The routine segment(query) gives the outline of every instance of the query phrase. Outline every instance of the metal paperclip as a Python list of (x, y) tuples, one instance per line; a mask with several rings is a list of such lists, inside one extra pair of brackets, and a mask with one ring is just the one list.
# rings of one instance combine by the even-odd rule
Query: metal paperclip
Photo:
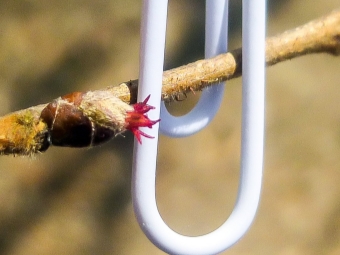
[[(264, 60), (265, 40), (265, 0), (243, 0), (243, 60), (242, 125), (241, 166), (240, 182), (236, 204), (234, 209), (228, 219), (217, 229), (205, 235), (194, 237), (181, 235), (169, 228), (162, 218), (157, 208), (155, 190), (158, 135), (158, 124), (148, 131), (155, 139), (144, 139), (142, 146), (135, 141), (134, 148), (132, 187), (132, 195), (135, 212), (140, 226), (149, 239), (162, 250), (170, 254), (216, 254), (228, 248), (239, 240), (245, 233), (253, 221), (259, 202), (262, 178), (264, 133), (265, 71)], [(148, 95), (152, 94), (149, 103), (157, 108), (148, 115), (153, 119), (159, 119), (160, 110), (161, 92), (167, 12), (167, 0), (144, 0), (143, 6), (141, 54), (138, 100), (140, 101)], [(212, 4), (213, 0), (209, 0), (206, 5)]]

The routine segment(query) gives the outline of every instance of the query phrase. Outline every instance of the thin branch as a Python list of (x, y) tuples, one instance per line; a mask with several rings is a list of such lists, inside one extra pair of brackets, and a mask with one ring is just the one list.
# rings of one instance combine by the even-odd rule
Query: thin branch
[[(46, 150), (51, 142), (50, 134), (60, 107), (73, 113), (77, 112), (79, 118), (85, 117), (90, 120), (81, 119), (92, 127), (91, 145), (98, 127), (110, 128), (107, 119), (102, 118), (108, 109), (98, 98), (116, 97), (128, 104), (135, 104), (137, 97), (138, 79), (122, 83), (118, 86), (111, 86), (101, 90), (83, 93), (77, 92), (55, 100), (49, 104), (40, 105), (12, 113), (0, 118), (0, 154), (14, 154), (29, 155), (33, 153)], [(300, 27), (266, 39), (266, 65), (271, 66), (280, 62), (307, 54), (318, 53), (327, 53), (336, 56), (340, 56), (340, 10), (335, 10), (327, 16), (310, 22)], [(163, 72), (162, 100), (168, 102), (181, 98), (191, 91), (200, 91), (219, 82), (242, 76), (242, 47), (230, 52), (208, 59), (200, 60), (193, 63)], [(92, 103), (88, 101), (93, 94), (97, 98), (95, 102), (99, 108), (83, 109), (86, 94), (86, 105), (93, 107)], [(50, 124), (47, 124), (41, 113), (49, 109), (54, 110), (48, 113)], [(143, 106), (137, 105), (138, 110), (143, 114), (144, 107), (150, 107), (145, 104)], [(119, 129), (123, 130), (132, 123), (115, 123), (124, 126)], [(70, 103), (75, 109), (70, 111)], [(92, 116), (101, 116), (98, 120)], [(117, 110), (109, 109), (110, 113)], [(139, 125), (141, 123), (133, 123)]]
[[(340, 10), (336, 10), (327, 16), (317, 19), (297, 28), (285, 32), (277, 36), (266, 38), (266, 65), (271, 66), (280, 62), (308, 54), (319, 53), (328, 53), (336, 56), (340, 55)], [(169, 70), (163, 73), (162, 99), (165, 101), (172, 101), (179, 97), (183, 99), (183, 95), (192, 91), (200, 91), (206, 87), (213, 85), (219, 82), (229, 80), (238, 77), (242, 75), (242, 47), (227, 53), (222, 54), (210, 59), (199, 60), (193, 63)], [(137, 94), (138, 80), (133, 80), (128, 82), (123, 83), (118, 87), (108, 87), (119, 97), (126, 102), (135, 103)]]

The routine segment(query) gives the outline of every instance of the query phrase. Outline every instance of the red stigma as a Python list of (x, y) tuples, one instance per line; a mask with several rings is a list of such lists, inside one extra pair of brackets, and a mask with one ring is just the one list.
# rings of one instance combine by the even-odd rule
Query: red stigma
[(126, 124), (126, 128), (132, 132), (137, 139), (140, 144), (142, 143), (141, 136), (143, 136), (149, 138), (155, 138), (139, 130), (140, 127), (145, 127), (152, 128), (152, 126), (160, 121), (160, 119), (154, 121), (149, 119), (146, 113), (151, 110), (156, 108), (147, 104), (147, 103), (150, 97), (150, 95), (142, 102), (140, 102), (133, 105), (134, 110), (132, 111), (127, 112), (127, 115), (125, 119)]

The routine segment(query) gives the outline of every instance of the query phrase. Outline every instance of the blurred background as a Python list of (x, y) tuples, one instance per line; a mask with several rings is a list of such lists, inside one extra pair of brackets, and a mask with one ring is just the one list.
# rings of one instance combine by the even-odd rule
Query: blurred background
[[(288, 255), (311, 254), (340, 254), (340, 102), (339, 98), (340, 58), (319, 54), (294, 59), (267, 69), (266, 140), (264, 178), (261, 203), (255, 221), (247, 234), (236, 245), (222, 254), (273, 254)], [(119, 137), (104, 145), (92, 149), (50, 148), (47, 152), (32, 158), (0, 156), (0, 254), (17, 255), (70, 254), (74, 255), (107, 254), (165, 254), (149, 242), (140, 229), (133, 213), (130, 190), (133, 137), (127, 133), (125, 137)], [(75, 91), (94, 90), (133, 79), (138, 77), (141, 1), (127, 0), (82, 0), (14, 0), (0, 2), (0, 115), (41, 103), (46, 103), (59, 96)], [(175, 230), (186, 235), (200, 235), (212, 231), (225, 221), (233, 209), (237, 193), (239, 175), (241, 108), (241, 78), (228, 82), (222, 107), (210, 126), (194, 136), (182, 139), (160, 137), (157, 179), (157, 200), (163, 219)], [(204, 40), (204, 1), (185, 0), (169, 0), (169, 9), (165, 70), (203, 58)], [(338, 0), (320, 1), (287, 0), (275, 1), (268, 1), (268, 36), (278, 34), (326, 14), (339, 6)], [(230, 48), (241, 47), (241, 1), (231, 0), (230, 5)], [(200, 96), (197, 92), (184, 101), (173, 103), (168, 107), (175, 114), (182, 114), (190, 110)]]

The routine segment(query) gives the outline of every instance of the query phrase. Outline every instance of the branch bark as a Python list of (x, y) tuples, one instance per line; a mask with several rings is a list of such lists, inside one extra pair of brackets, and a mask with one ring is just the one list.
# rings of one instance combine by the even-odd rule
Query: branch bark
[[(280, 62), (307, 54), (320, 53), (327, 53), (336, 56), (340, 56), (340, 10), (336, 10), (326, 16), (310, 22), (302, 26), (273, 37), (266, 38), (266, 65), (271, 66)], [(162, 91), (162, 100), (168, 102), (185, 97), (186, 93), (193, 91), (200, 91), (219, 82), (228, 80), (238, 77), (242, 75), (242, 48), (237, 49), (210, 59), (199, 60), (193, 63), (163, 72)], [(49, 128), (41, 116), (41, 112), (45, 109), (48, 104), (43, 104), (9, 114), (0, 118), (0, 154), (20, 154), (27, 155), (44, 150)], [(128, 104), (135, 104), (137, 97), (138, 80), (132, 80), (116, 86), (111, 86), (92, 93), (104, 93), (109, 97), (116, 97)], [(78, 107), (79, 101), (66, 102)], [(91, 118), (94, 126), (101, 125)], [(88, 117), (85, 110), (83, 113)]]

